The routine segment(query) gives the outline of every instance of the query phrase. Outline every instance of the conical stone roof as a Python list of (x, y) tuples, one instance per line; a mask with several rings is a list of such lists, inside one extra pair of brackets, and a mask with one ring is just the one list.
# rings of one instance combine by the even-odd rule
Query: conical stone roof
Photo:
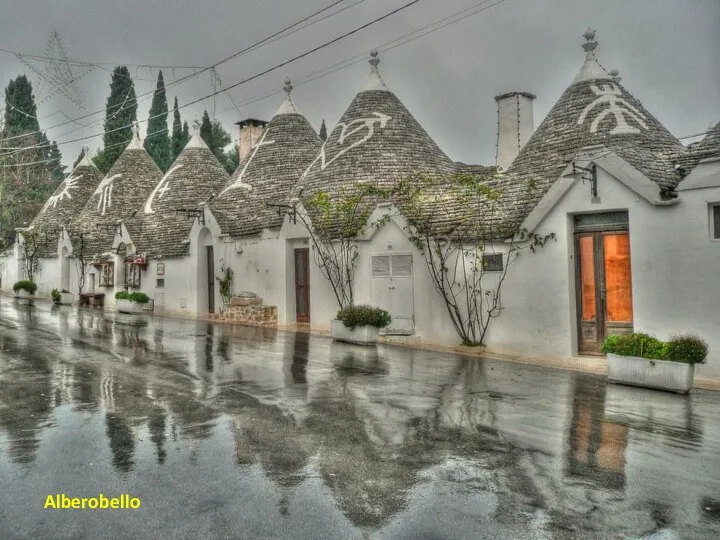
[(186, 256), (189, 248), (188, 235), (194, 223), (193, 216), (177, 211), (183, 209), (198, 209), (198, 204), (219, 193), (229, 180), (228, 174), (212, 152), (198, 134), (194, 134), (183, 150), (141, 205), (135, 217), (129, 220), (126, 224), (138, 252), (146, 252), (149, 257), (162, 256), (166, 258)]
[(566, 90), (525, 145), (497, 186), (503, 193), (498, 205), (500, 216), (510, 232), (518, 227), (525, 217), (545, 194), (571, 161), (578, 158), (582, 148), (598, 145), (604, 146), (659, 185), (659, 193), (671, 192), (681, 178), (673, 168), (676, 157), (683, 149), (682, 144), (620, 84), (617, 73), (607, 73), (597, 62), (594, 53), (597, 44), (594, 40), (594, 31), (588, 30), (584, 47), (586, 54), (585, 63), (573, 82)]
[(714, 157), (720, 156), (720, 121), (715, 126), (710, 129), (702, 140), (687, 147), (683, 151), (678, 157), (678, 165), (683, 168), (686, 175), (702, 160)]
[(116, 225), (117, 221), (129, 219), (135, 211), (139, 209), (162, 176), (162, 173), (144, 147), (139, 137), (139, 129), (135, 123), (133, 138), (94, 191), (77, 218), (71, 225), (74, 232), (84, 232), (85, 253), (92, 256), (111, 250), (115, 231), (112, 226)]
[[(29, 228), (55, 231), (69, 224), (82, 210), (102, 179), (102, 174), (89, 158), (89, 148), (83, 147), (83, 156), (76, 166), (66, 177), (46, 202), (42, 209), (32, 222)], [(39, 250), (40, 257), (51, 257), (57, 255), (57, 245), (50, 242)]]
[(298, 182), (296, 192), (307, 196), (322, 190), (332, 195), (352, 186), (359, 181), (378, 187), (390, 187), (400, 180), (416, 173), (434, 175), (454, 172), (454, 165), (396, 96), (388, 89), (377, 70), (377, 52), (372, 52), (370, 77), (348, 108), (337, 125), (329, 135), (318, 155)]
[(246, 159), (239, 166), (228, 183), (217, 198), (210, 202), (210, 206), (224, 233), (237, 237), (259, 234), (262, 229), (276, 229), (282, 225), (283, 217), (276, 208), (268, 207), (265, 203), (288, 204), (291, 190), (299, 178), (317, 155), (323, 143), (306, 118), (299, 113), (290, 96), (292, 88), (288, 79), (285, 86), (287, 97), (269, 123)]

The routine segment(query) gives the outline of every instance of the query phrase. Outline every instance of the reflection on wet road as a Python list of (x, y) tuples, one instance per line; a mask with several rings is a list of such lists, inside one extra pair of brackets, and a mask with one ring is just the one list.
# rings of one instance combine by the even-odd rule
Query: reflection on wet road
[[(332, 342), (327, 338), (262, 329), (54, 307), (41, 303), (31, 309), (0, 297), (0, 534), (1, 538), (194, 537), (271, 538), (583, 538), (720, 538), (720, 393), (694, 391), (689, 397), (607, 384), (601, 377), (388, 346), (366, 348)], [(143, 502), (137, 511), (42, 510), (48, 493), (82, 497), (128, 493)]]

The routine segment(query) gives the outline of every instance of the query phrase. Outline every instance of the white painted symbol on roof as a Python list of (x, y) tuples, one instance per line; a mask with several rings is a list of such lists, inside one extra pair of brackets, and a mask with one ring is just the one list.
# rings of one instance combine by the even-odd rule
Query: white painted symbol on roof
[(251, 146), (252, 152), (240, 173), (235, 181), (224, 189), (220, 194), (220, 197), (229, 190), (237, 188), (244, 188), (248, 190), (253, 188), (248, 184), (243, 183), (243, 177), (250, 164), (261, 147), (271, 145), (275, 143), (275, 140), (265, 141), (265, 139), (270, 129), (266, 129), (257, 143)]
[(152, 206), (155, 197), (159, 192), (159, 199), (163, 198), (165, 193), (169, 190), (170, 177), (172, 173), (182, 167), (182, 165), (175, 165), (167, 171), (148, 198), (144, 207), (144, 214), (150, 214), (154, 213)]
[(578, 125), (583, 124), (589, 112), (596, 107), (606, 103), (609, 107), (602, 111), (592, 122), (590, 128), (591, 133), (597, 132), (598, 125), (606, 116), (613, 114), (615, 121), (615, 127), (608, 133), (612, 135), (619, 134), (631, 134), (640, 133), (639, 129), (628, 124), (625, 118), (626, 115), (645, 129), (648, 127), (643, 114), (623, 98), (621, 90), (613, 84), (603, 86), (591, 85), (592, 92), (598, 97), (584, 108), (578, 119)]
[(111, 208), (112, 204), (112, 193), (114, 185), (114, 180), (122, 176), (122, 174), (116, 174), (112, 176), (104, 178), (100, 183), (92, 195), (101, 194), (96, 208), (101, 211), (101, 215), (105, 215), (107, 208)]
[(42, 209), (41, 213), (45, 212), (51, 205), (54, 209), (58, 202), (62, 202), (66, 198), (70, 200), (72, 199), (70, 192), (71, 189), (75, 189), (78, 187), (77, 182), (84, 177), (81, 175), (77, 177), (71, 176), (65, 179), (63, 183), (63, 190), (59, 194), (51, 196), (47, 201)]
[(330, 160), (326, 160), (325, 148), (330, 138), (323, 145), (318, 156), (308, 168), (303, 176), (311, 169), (318, 159), (320, 160), (320, 168), (323, 170), (336, 160), (349, 151), (367, 142), (375, 134), (375, 124), (377, 123), (379, 128), (384, 129), (389, 121), (393, 117), (377, 112), (373, 112), (374, 117), (357, 119), (347, 124), (343, 123), (338, 124), (341, 128), (337, 143), (340, 145), (344, 144), (345, 139), (367, 128), (367, 133), (360, 139), (342, 149), (334, 156)]

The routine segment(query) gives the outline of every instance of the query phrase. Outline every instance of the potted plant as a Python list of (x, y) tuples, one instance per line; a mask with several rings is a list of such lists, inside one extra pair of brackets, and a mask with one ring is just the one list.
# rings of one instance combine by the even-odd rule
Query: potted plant
[(65, 289), (59, 291), (56, 289), (52, 289), (51, 296), (54, 303), (60, 305), (72, 305), (73, 301), (73, 294), (69, 291)]
[(331, 321), (331, 337), (336, 340), (365, 345), (377, 343), (379, 333), (379, 329), (384, 327), (390, 324), (391, 320), (389, 313), (385, 310), (365, 305), (349, 306), (342, 309), (338, 312), (335, 319)]
[(37, 289), (37, 285), (31, 280), (22, 280), (17, 282), (13, 285), (13, 289), (16, 298), (23, 299), (32, 300), (33, 297)]
[(122, 313), (128, 313), (135, 314), (143, 312), (143, 306), (149, 302), (149, 297), (144, 293), (138, 292), (118, 291), (115, 296), (117, 310)]
[(608, 355), (608, 377), (611, 382), (674, 391), (680, 393), (687, 393), (693, 387), (694, 365), (705, 361), (709, 348), (703, 339), (693, 335), (676, 335), (666, 343), (644, 333), (632, 333), (611, 336), (606, 339), (602, 346), (602, 351)]

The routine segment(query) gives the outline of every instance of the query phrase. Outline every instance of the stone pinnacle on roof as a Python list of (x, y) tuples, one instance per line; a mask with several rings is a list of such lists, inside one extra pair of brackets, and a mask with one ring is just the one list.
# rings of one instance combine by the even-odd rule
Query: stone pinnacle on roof
[(295, 105), (291, 97), (291, 92), (293, 88), (290, 78), (286, 78), (285, 83), (283, 89), (287, 95), (285, 100), (280, 106), (276, 112), (274, 116), (285, 114), (300, 114)]
[(373, 49), (370, 54), (371, 57), (369, 61), (371, 68), (370, 76), (361, 91), (377, 90), (388, 91), (388, 88), (379, 73), (378, 66), (380, 60), (377, 50)]
[(610, 78), (608, 74), (598, 63), (594, 52), (599, 43), (595, 39), (595, 30), (588, 28), (582, 36), (587, 40), (582, 46), (585, 53), (585, 61), (580, 71), (573, 82), (597, 79), (605, 79)]
[(82, 158), (78, 163), (75, 168), (83, 166), (88, 166), (95, 167), (94, 163), (91, 160), (89, 156), (89, 146), (85, 145), (82, 149)]
[(140, 132), (139, 125), (137, 121), (133, 121), (132, 127), (133, 135), (131, 140), (126, 149), (143, 149), (144, 147), (142, 141), (140, 137)]
[(199, 133), (199, 130), (196, 125), (192, 136), (184, 148), (209, 148), (205, 142), (201, 137)]

